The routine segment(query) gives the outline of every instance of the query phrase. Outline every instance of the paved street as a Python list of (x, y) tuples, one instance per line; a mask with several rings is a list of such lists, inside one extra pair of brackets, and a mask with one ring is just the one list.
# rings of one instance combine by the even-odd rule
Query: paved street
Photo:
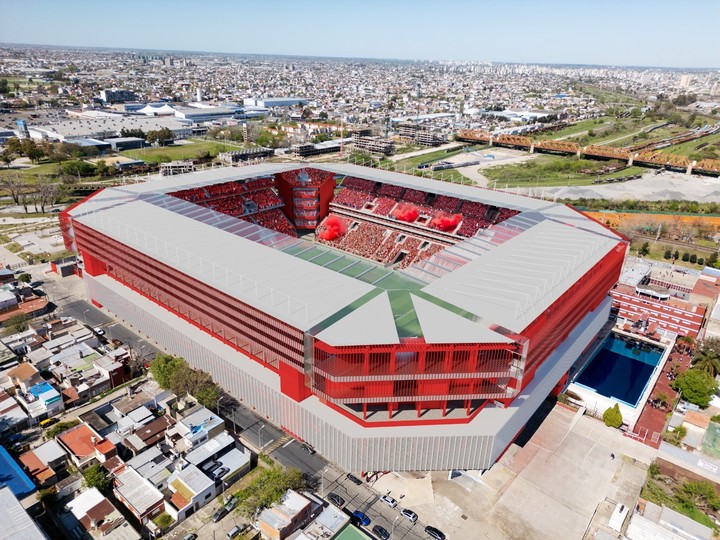
[[(401, 499), (397, 508), (391, 509), (379, 500), (379, 494), (366, 484), (358, 486), (347, 480), (345, 472), (318, 454), (309, 454), (299, 441), (246, 407), (233, 396), (224, 395), (218, 404), (217, 410), (225, 420), (227, 427), (235, 432), (243, 443), (270, 456), (285, 467), (297, 467), (304, 473), (311, 487), (324, 496), (333, 491), (346, 501), (345, 509), (350, 512), (361, 509), (372, 520), (367, 532), (377, 523), (393, 533), (392, 539), (407, 540), (426, 538), (421, 521), (413, 524), (400, 515)], [(148, 341), (84, 299), (84, 291), (81, 281), (74, 277), (59, 279), (49, 275), (45, 280), (45, 286), (51, 301), (57, 304), (56, 315), (73, 317), (89, 326), (103, 328), (108, 340), (119, 339), (144, 359), (152, 359), (159, 349)], [(215, 499), (167, 535), (171, 539), (178, 539), (190, 532), (195, 532), (202, 538), (221, 538), (236, 525), (243, 521), (235, 511), (217, 523), (212, 523), (211, 518), (220, 505)], [(102, 400), (69, 412), (65, 419), (75, 418), (79, 414), (96, 407), (102, 402), (117, 399), (117, 395), (113, 393)]]

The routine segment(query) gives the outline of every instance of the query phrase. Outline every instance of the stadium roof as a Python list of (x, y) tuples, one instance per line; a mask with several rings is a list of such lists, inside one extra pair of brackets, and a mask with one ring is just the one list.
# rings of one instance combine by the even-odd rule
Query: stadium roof
[[(338, 252), (338, 257), (316, 255), (326, 249), (168, 195), (176, 191), (236, 180), (264, 177), (304, 166), (293, 163), (267, 163), (236, 168), (226, 167), (169, 177), (105, 190), (69, 211), (74, 219), (271, 315), (336, 346), (397, 343), (404, 337), (421, 337), (432, 343), (475, 342), (505, 343), (509, 340), (492, 329), (498, 326), (519, 333), (622, 241), (618, 235), (567, 206), (503, 192), (444, 182), (348, 164), (312, 164), (307, 167), (487, 204), (519, 211), (517, 215), (451, 247), (401, 272), (394, 272), (366, 260)], [(460, 262), (434, 274), (431, 265), (446, 252)], [(367, 271), (343, 273), (348, 261), (369, 266)]]

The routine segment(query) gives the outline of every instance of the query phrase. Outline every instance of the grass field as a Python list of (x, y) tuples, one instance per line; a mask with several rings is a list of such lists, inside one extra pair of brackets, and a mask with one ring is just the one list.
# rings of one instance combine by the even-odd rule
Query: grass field
[(662, 152), (688, 156), (699, 152), (698, 146), (700, 145), (715, 146), (718, 150), (718, 154), (720, 154), (720, 133), (716, 133), (702, 138), (672, 146), (661, 150)]
[[(512, 187), (560, 186), (575, 185), (591, 185), (595, 178), (610, 178), (641, 174), (645, 169), (638, 167), (627, 168), (603, 175), (599, 171), (610, 162), (593, 160), (579, 159), (572, 157), (549, 155), (542, 155), (533, 160), (517, 164), (486, 168), (481, 171), (489, 180), (497, 182), (497, 188)], [(580, 170), (589, 170), (598, 171), (598, 174), (582, 174)]]
[(207, 153), (213, 158), (219, 153), (228, 150), (233, 150), (239, 148), (235, 145), (229, 145), (219, 142), (204, 141), (202, 142), (194, 142), (191, 144), (175, 145), (163, 147), (129, 150), (121, 152), (121, 155), (149, 162), (161, 163), (175, 160), (190, 159), (201, 157)]
[(563, 138), (573, 138), (570, 136), (581, 134), (585, 134), (586, 131), (599, 129), (604, 125), (609, 125), (615, 122), (615, 119), (608, 117), (599, 117), (599, 118), (584, 120), (560, 130), (551, 132), (541, 133), (532, 136), (536, 140), (543, 140)]

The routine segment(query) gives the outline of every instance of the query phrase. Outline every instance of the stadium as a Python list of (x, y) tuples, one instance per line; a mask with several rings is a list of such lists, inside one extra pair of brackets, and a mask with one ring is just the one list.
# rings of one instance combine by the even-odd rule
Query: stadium
[(626, 239), (569, 207), (541, 200), (347, 164), (268, 164), (218, 168), (102, 190), (62, 212), (60, 219), (66, 246), (81, 255), (84, 278), (92, 302), (133, 325), (167, 349), (212, 374), (214, 380), (248, 406), (347, 469), (354, 471), (488, 469), (513, 441), (546, 397), (564, 387), (569, 369), (609, 319), (609, 290), (617, 281), (627, 247)]

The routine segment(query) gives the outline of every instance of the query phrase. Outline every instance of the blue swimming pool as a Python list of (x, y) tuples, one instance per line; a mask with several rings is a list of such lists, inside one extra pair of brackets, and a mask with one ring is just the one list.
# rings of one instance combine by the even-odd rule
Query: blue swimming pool
[(593, 390), (606, 397), (620, 401), (632, 407), (636, 407), (654, 371), (658, 365), (663, 353), (663, 349), (643, 343), (625, 341), (612, 332), (584, 368), (576, 379), (575, 383)]

